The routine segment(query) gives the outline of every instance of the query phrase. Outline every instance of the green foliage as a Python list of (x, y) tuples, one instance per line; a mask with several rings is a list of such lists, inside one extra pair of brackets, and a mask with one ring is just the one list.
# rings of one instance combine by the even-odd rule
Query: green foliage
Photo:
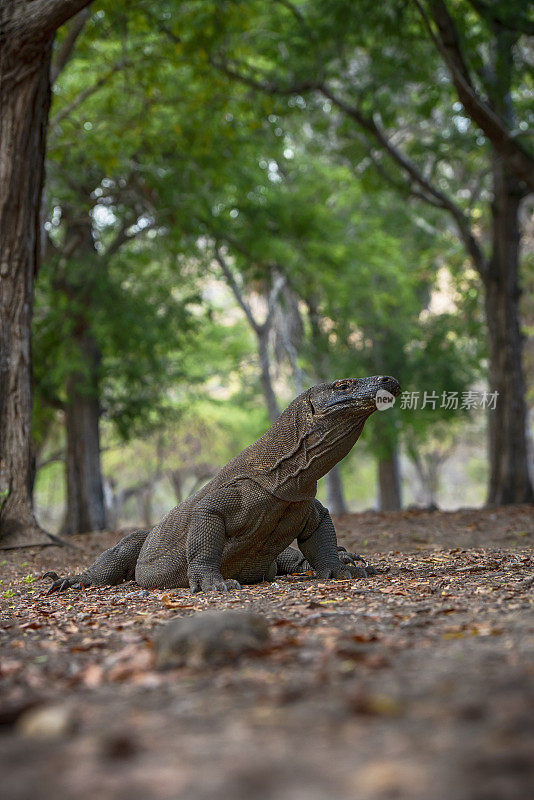
[[(85, 376), (86, 390), (99, 396), (107, 442), (159, 434), (166, 465), (225, 460), (259, 435), (268, 423), (260, 396), (254, 338), (222, 289), (213, 249), (222, 247), (247, 292), (265, 296), (275, 269), (285, 275), (305, 321), (298, 362), (309, 382), (343, 375), (388, 373), (399, 377), (405, 390), (463, 391), (472, 382), (481, 360), (480, 312), (475, 282), (465, 275), (465, 258), (439, 210), (415, 200), (404, 174), (329, 99), (308, 87), (323, 83), (402, 140), (402, 149), (480, 225), (485, 225), (485, 209), (474, 189), (484, 191), (487, 144), (462, 112), (412, 5), (360, 2), (357, 15), (348, 0), (316, 0), (312, 3), (220, 2), (146, 2), (136, 5), (106, 0), (94, 9), (71, 59), (55, 84), (48, 158), (48, 254), (38, 280), (35, 319), (35, 438), (40, 445), (65, 401), (71, 376)], [(382, 441), (373, 440), (373, 452), (386, 452), (397, 443), (400, 428), (422, 439), (438, 417), (450, 420), (450, 411), (399, 414), (398, 409), (381, 420)], [(463, 31), (475, 50), (486, 42), (485, 25), (472, 11), (462, 11)], [(449, 278), (450, 308), (437, 312), (431, 308), (438, 274)], [(100, 354), (96, 379), (80, 345), (80, 331), (92, 337)], [(122, 464), (119, 447), (106, 454), (106, 468), (115, 471)], [(147, 469), (159, 469), (140, 444), (136, 445)], [(224, 69), (241, 71), (249, 83), (230, 80)], [(276, 86), (275, 93), (259, 91), (254, 82)]]

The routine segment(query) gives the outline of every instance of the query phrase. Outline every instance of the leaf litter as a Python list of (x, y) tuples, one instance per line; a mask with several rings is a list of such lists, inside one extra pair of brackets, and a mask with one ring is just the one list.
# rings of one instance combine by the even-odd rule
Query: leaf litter
[[(224, 595), (192, 595), (186, 589), (146, 591), (132, 583), (49, 596), (38, 577), (49, 568), (74, 570), (120, 538), (119, 533), (73, 537), (80, 549), (74, 553), (53, 547), (27, 551), (8, 551), (2, 569), (3, 593), (0, 622), (0, 760), (6, 797), (70, 797), (217, 798), (231, 792), (234, 798), (355, 797), (355, 786), (365, 786), (365, 799), (386, 798), (468, 800), (489, 795), (522, 800), (533, 775), (534, 725), (533, 509), (520, 506), (500, 509), (348, 515), (338, 519), (339, 540), (350, 550), (363, 551), (380, 573), (369, 581), (318, 581), (307, 575), (293, 575)], [(155, 667), (153, 643), (159, 627), (174, 618), (212, 609), (242, 609), (262, 614), (269, 624), (270, 640), (260, 651), (228, 664), (177, 667), (162, 672)], [(317, 796), (317, 771), (329, 792)]]

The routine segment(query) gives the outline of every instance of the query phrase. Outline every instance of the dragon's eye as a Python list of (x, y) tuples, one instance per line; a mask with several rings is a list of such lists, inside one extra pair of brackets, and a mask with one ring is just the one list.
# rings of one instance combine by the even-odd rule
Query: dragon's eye
[(351, 388), (352, 388), (352, 381), (347, 379), (343, 379), (335, 382), (333, 385), (336, 390), (347, 390)]

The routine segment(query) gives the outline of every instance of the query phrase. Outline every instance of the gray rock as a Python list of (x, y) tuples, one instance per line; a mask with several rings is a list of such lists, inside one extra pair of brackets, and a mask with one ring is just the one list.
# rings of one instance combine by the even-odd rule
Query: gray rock
[(157, 667), (186, 666), (202, 666), (210, 664), (221, 664), (233, 661), (243, 654), (261, 651), (270, 637), (267, 623), (263, 617), (255, 613), (237, 610), (203, 612), (173, 620), (162, 627), (154, 642)]

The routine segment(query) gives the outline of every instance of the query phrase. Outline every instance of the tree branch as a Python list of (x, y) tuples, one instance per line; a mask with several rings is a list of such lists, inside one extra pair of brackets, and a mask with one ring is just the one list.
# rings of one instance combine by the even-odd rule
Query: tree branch
[(313, 33), (309, 25), (304, 16), (299, 8), (288, 0), (274, 0), (280, 5), (281, 5), (289, 11), (293, 16), (300, 26), (306, 30), (309, 34)]
[(90, 15), (89, 9), (85, 8), (76, 15), (71, 21), (68, 27), (68, 31), (57, 52), (51, 66), (50, 77), (50, 81), (53, 86), (59, 75), (71, 57), (77, 38), (81, 33)]
[(249, 305), (246, 301), (236, 281), (234, 276), (220, 250), (217, 246), (215, 249), (215, 257), (221, 268), (230, 288), (232, 291), (238, 303), (244, 312), (249, 323), (257, 335), (260, 335), (262, 327), (256, 320)]
[(430, 12), (438, 31), (434, 31), (428, 15), (420, 0), (413, 0), (422, 18), (429, 35), (448, 68), (459, 99), (469, 117), (487, 136), (496, 151), (505, 161), (518, 180), (522, 181), (530, 192), (534, 192), (534, 159), (508, 129), (501, 118), (478, 94), (471, 79), (461, 48), (459, 36), (455, 25), (443, 0), (429, 0)]
[[(216, 69), (234, 80), (236, 80), (249, 87), (272, 95), (282, 95), (301, 94), (321, 88), (321, 82), (317, 80), (309, 80), (289, 85), (284, 87), (266, 80), (259, 80), (251, 75), (245, 75), (232, 68), (227, 62), (221, 61), (210, 55), (208, 59), (210, 64)], [(243, 63), (243, 67), (250, 69), (249, 65)]]
[(155, 221), (133, 232), (129, 233), (130, 229), (136, 225), (136, 221), (132, 222), (124, 222), (111, 243), (101, 257), (106, 260), (110, 258), (126, 243), (136, 238), (155, 227)]
[(167, 36), (167, 37), (172, 43), (177, 44), (181, 43), (182, 39), (163, 23), (161, 21), (156, 14), (153, 13), (142, 4), (141, 5), (141, 9), (151, 23)]
[(414, 187), (413, 182), (398, 180), (385, 169), (373, 152), (370, 147), (367, 154), (377, 172), (383, 177), (385, 181), (395, 188), (399, 193), (404, 194), (408, 197), (414, 197), (423, 201), (428, 204), (432, 205), (437, 208), (443, 209), (442, 203), (436, 199), (418, 190)]
[(422, 173), (417, 166), (390, 142), (385, 133), (377, 124), (375, 120), (364, 115), (357, 106), (352, 106), (337, 96), (325, 83), (318, 80), (312, 80), (283, 87), (266, 80), (260, 80), (241, 73), (224, 63), (210, 58), (210, 63), (229, 77), (262, 92), (281, 95), (298, 94), (310, 91), (317, 91), (332, 102), (338, 109), (358, 123), (361, 127), (375, 138), (386, 152), (421, 190), (422, 194), (412, 189), (412, 193), (434, 206), (449, 212), (455, 221), (459, 236), (479, 273), (485, 275), (487, 268), (487, 262), (481, 246), (472, 230), (468, 219), (459, 206), (447, 195), (432, 184)]
[(53, 452), (53, 453), (45, 459), (37, 463), (36, 468), (36, 472), (53, 463), (64, 460), (66, 455), (65, 447)]
[(437, 207), (448, 211), (454, 219), (459, 235), (475, 266), (481, 275), (485, 274), (488, 265), (480, 244), (474, 234), (467, 218), (459, 206), (457, 206), (451, 198), (432, 184), (422, 173), (417, 166), (390, 142), (385, 133), (374, 120), (363, 115), (357, 107), (350, 105), (340, 98), (333, 94), (329, 88), (323, 85), (320, 90), (333, 104), (347, 115), (353, 119), (376, 139), (390, 156), (423, 192), (422, 199)]
[(82, 91), (68, 104), (63, 108), (51, 119), (49, 124), (51, 128), (55, 127), (65, 118), (81, 105), (85, 100), (96, 92), (109, 81), (111, 77), (126, 66), (129, 62), (121, 59), (106, 73), (102, 76), (93, 84)]
[(61, 249), (60, 254), (60, 267), (63, 268), (67, 262), (73, 255), (84, 240), (83, 232), (77, 231), (65, 244)]
[(213, 220), (206, 217), (201, 217), (201, 220), (208, 230), (210, 235), (219, 243), (224, 242), (226, 245), (235, 250), (245, 257), (250, 263), (258, 263), (257, 259), (251, 251), (237, 239), (229, 234), (226, 230), (223, 232), (213, 226)]
[[(510, 10), (508, 16), (506, 7), (497, 8), (495, 3), (482, 2), (482, 0), (467, 0), (470, 4), (477, 12), (481, 17), (491, 24), (497, 24), (512, 32), (529, 36), (534, 36), (534, 21), (529, 20), (526, 13), (521, 13), (524, 9)], [(524, 11), (526, 12), (528, 8), (528, 3), (525, 3)]]

